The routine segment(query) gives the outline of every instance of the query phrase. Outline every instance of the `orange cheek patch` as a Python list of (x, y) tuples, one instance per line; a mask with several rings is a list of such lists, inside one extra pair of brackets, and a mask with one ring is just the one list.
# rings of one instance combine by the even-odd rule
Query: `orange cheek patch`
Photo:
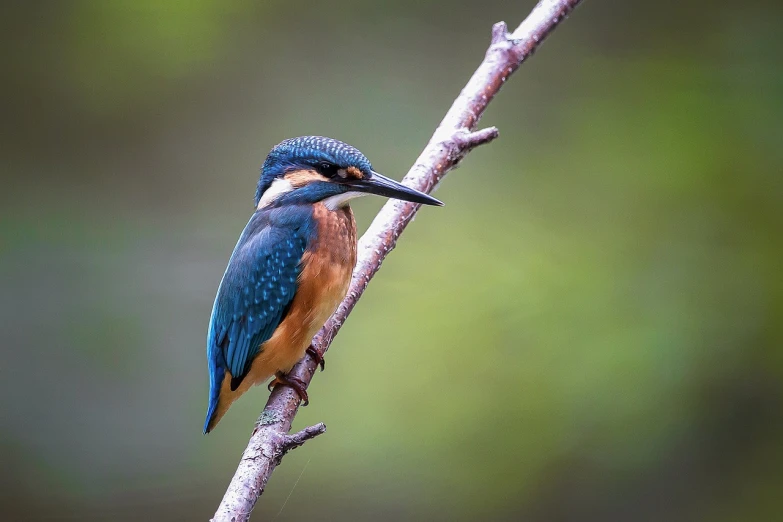
[(356, 179), (360, 179), (364, 178), (362, 173), (358, 168), (351, 166), (346, 169), (346, 173), (348, 178)]
[(297, 170), (285, 174), (284, 179), (290, 182), (293, 187), (298, 188), (315, 181), (327, 181), (327, 178), (312, 170)]

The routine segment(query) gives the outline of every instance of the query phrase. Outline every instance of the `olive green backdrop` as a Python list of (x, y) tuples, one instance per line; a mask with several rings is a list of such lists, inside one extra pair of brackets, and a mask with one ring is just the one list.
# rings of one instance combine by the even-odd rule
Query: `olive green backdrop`
[[(336, 339), (295, 427), (324, 420), (328, 433), (289, 455), (275, 474), (253, 520), (770, 521), (781, 517), (783, 478), (783, 45), (780, 1), (587, 1), (562, 25), (494, 100), (481, 124), (499, 126), (502, 138), (470, 155), (436, 192), (446, 207), (422, 209)], [(493, 21), (521, 22), (534, 1), (268, 2), (232, 0), (3, 2), (0, 98), (0, 347), (0, 518), (7, 520), (206, 520), (217, 506), (268, 393), (260, 387), (243, 396), (211, 436), (201, 435), (207, 395), (205, 334), (214, 293), (233, 246), (250, 213), (259, 166), (274, 143), (297, 134), (325, 134), (356, 145), (388, 176), (401, 179), (484, 54)], [(383, 200), (367, 198), (354, 204), (360, 228), (365, 229)]]

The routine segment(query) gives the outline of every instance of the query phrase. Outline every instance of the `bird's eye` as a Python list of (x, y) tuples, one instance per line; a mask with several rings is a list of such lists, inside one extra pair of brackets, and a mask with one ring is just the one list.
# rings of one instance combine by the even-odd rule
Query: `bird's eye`
[(324, 176), (329, 177), (333, 177), (337, 174), (338, 168), (337, 166), (328, 162), (321, 162), (319, 165), (319, 169)]

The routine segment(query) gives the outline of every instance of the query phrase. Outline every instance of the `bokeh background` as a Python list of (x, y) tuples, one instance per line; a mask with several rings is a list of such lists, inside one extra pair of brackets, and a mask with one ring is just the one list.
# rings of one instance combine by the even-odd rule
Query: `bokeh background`
[[(436, 192), (447, 207), (422, 209), (342, 330), (294, 427), (325, 421), (329, 432), (286, 457), (254, 514), (253, 520), (769, 521), (783, 518), (783, 49), (779, 1), (588, 1), (525, 64), (491, 105), (481, 124), (499, 126), (502, 138), (470, 155)], [(86, 0), (2, 3), (0, 253), (0, 518), (7, 520), (206, 520), (215, 510), (268, 393), (258, 387), (236, 404), (211, 436), (201, 435), (207, 392), (204, 339), (212, 300), (228, 256), (250, 213), (259, 166), (271, 146), (291, 135), (324, 134), (355, 144), (387, 175), (401, 179), (484, 54), (493, 22), (520, 23), (534, 1), (377, 2)], [(360, 229), (366, 228), (383, 200), (366, 198), (355, 204)]]

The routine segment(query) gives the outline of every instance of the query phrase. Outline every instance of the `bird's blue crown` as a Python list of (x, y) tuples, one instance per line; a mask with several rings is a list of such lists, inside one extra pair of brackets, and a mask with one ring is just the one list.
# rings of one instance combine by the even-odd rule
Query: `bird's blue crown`
[(325, 169), (341, 169), (351, 167), (357, 167), (364, 175), (369, 176), (373, 169), (371, 163), (358, 149), (338, 140), (320, 136), (303, 136), (284, 140), (271, 150), (263, 164), (255, 198), (256, 206), (264, 193), (274, 180), (282, 176), (287, 172), (298, 169), (312, 169), (320, 172)]

